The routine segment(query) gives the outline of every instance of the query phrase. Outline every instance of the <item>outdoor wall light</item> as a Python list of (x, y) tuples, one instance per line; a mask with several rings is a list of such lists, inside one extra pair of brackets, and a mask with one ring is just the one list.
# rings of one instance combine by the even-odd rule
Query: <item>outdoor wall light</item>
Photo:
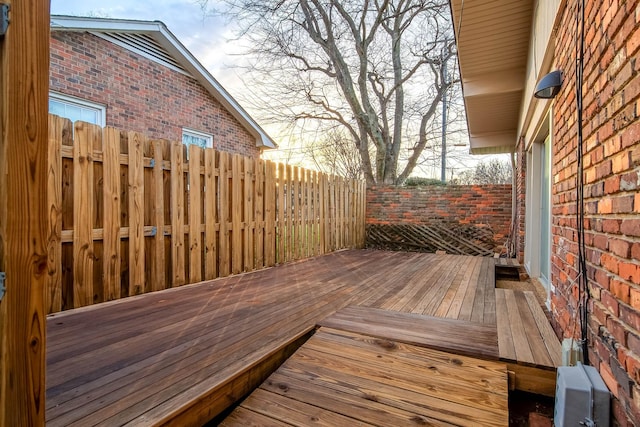
[(559, 91), (562, 85), (563, 79), (563, 75), (561, 70), (557, 70), (545, 75), (538, 83), (535, 89), (534, 94), (535, 98), (546, 99), (551, 99), (555, 97)]

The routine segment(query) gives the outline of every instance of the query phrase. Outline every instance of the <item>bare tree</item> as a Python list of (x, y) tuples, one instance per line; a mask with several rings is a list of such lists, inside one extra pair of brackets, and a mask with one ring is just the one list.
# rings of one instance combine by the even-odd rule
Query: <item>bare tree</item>
[(349, 135), (339, 129), (334, 129), (327, 132), (322, 140), (318, 140), (314, 141), (309, 144), (309, 156), (314, 162), (317, 168), (323, 172), (348, 178), (355, 179), (363, 179), (363, 173), (362, 163), (356, 146)]
[(506, 161), (501, 161), (497, 159), (493, 159), (489, 161), (477, 164), (474, 170), (467, 170), (460, 173), (452, 183), (463, 185), (476, 185), (499, 184), (512, 184), (512, 166), (510, 162)]
[[(245, 81), (260, 82), (250, 86), (255, 106), (261, 106), (263, 118), (275, 122), (301, 126), (320, 121), (323, 131), (339, 128), (348, 135), (358, 152), (364, 176), (369, 183), (397, 184), (404, 181), (415, 167), (429, 141), (429, 127), (436, 114), (444, 92), (455, 82), (455, 46), (449, 20), (448, 2), (444, 0), (322, 0), (227, 0), (229, 17), (241, 28), (240, 39), (245, 41), (250, 62), (246, 69)], [(402, 148), (411, 153), (399, 164)]]

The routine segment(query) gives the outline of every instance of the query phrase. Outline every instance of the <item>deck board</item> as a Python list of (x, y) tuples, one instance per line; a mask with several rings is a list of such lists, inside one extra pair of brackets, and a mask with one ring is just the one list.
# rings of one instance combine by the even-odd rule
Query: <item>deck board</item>
[[(428, 425), (503, 426), (508, 424), (508, 398), (506, 365), (497, 362), (481, 361), (463, 356), (452, 358), (450, 354), (406, 344), (384, 342), (372, 337), (323, 327), (306, 343), (257, 390), (240, 406), (244, 411), (251, 410), (274, 419), (296, 425), (356, 425), (363, 423), (390, 425), (424, 424)], [(223, 425), (229, 426), (250, 424), (251, 418), (246, 419), (235, 413), (233, 419), (226, 419)], [(281, 407), (294, 408), (304, 406), (312, 410), (307, 413), (296, 411), (282, 411)], [(338, 417), (343, 423), (332, 423), (329, 417)], [(275, 411), (270, 409), (272, 401), (277, 407)]]
[(508, 364), (508, 368), (516, 374), (516, 388), (526, 391), (553, 396), (555, 391), (555, 368), (561, 365), (561, 345), (546, 317), (533, 292), (497, 288), (495, 292), (497, 327), (500, 359)]
[(445, 351), (452, 353), (497, 360), (499, 356), (498, 350), (496, 329), (493, 325), (407, 313), (396, 312), (392, 311), (359, 306), (349, 306), (320, 321), (319, 326), (353, 332), (362, 334)]
[[(350, 305), (357, 305), (379, 309), (390, 307), (411, 315), (446, 314), (447, 318), (471, 321), (472, 314), (482, 318), (482, 324), (496, 326), (490, 320), (497, 315), (495, 305), (485, 303), (494, 284), (490, 282), (493, 259), (445, 255), (359, 250), (348, 250), (258, 271), (147, 294), (52, 315), (47, 318), (47, 422), (49, 426), (103, 424), (152, 425), (162, 423), (181, 425), (198, 425), (214, 416), (265, 378), (290, 346), (314, 328), (317, 322)], [(544, 314), (533, 312), (528, 322), (539, 327), (545, 323)], [(551, 332), (547, 328), (543, 342), (548, 345)], [(485, 304), (476, 303), (476, 296), (481, 294)]]

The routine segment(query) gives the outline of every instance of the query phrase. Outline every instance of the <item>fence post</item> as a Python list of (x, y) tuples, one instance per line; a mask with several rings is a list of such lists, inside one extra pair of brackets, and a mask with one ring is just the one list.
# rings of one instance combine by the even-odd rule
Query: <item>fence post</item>
[(0, 303), (0, 426), (43, 426), (45, 422), (46, 318), (44, 296), (48, 279), (47, 242), (50, 231), (47, 197), (48, 82), (49, 46), (49, 0), (11, 1), (10, 21), (6, 33), (0, 40), (0, 154), (0, 258), (0, 272), (6, 273), (6, 291)]

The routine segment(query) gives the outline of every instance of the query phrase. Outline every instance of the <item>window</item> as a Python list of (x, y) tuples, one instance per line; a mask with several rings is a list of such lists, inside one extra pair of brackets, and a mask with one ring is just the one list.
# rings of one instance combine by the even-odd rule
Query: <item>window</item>
[(182, 136), (182, 140), (183, 144), (187, 145), (194, 145), (198, 146), (202, 148), (213, 148), (213, 136), (209, 134), (204, 133), (189, 129), (183, 128)]
[(49, 93), (49, 112), (58, 116), (70, 119), (73, 122), (78, 121), (82, 121), (102, 126), (105, 126), (105, 107), (101, 105), (90, 102), (77, 98), (55, 93)]

